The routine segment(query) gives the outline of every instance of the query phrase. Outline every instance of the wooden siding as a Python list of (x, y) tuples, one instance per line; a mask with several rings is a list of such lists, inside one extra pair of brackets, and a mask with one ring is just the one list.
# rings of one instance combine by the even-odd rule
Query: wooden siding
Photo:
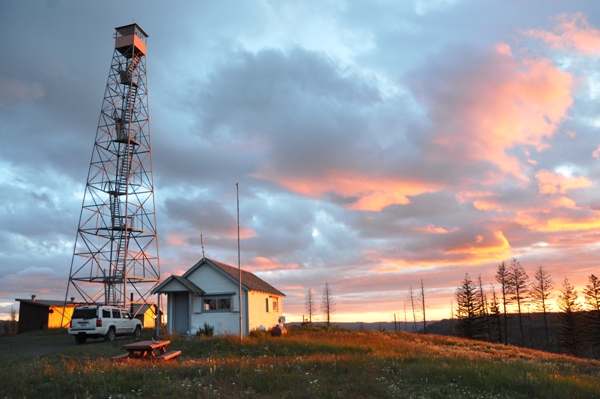
[[(204, 327), (204, 323), (214, 327), (214, 334), (231, 334), (235, 335), (239, 334), (239, 301), (238, 297), (239, 285), (221, 272), (208, 265), (204, 265), (187, 277), (188, 279), (206, 292), (205, 296), (193, 296), (192, 301), (191, 333), (195, 334), (199, 329)], [(214, 295), (226, 295), (232, 298), (232, 311), (203, 311), (203, 301), (204, 297)], [(244, 329), (247, 330), (247, 316), (244, 311), (242, 323)], [(242, 296), (243, 308), (247, 308), (245, 301), (246, 294)], [(244, 331), (244, 335), (248, 332)]]
[(176, 280), (173, 280), (167, 284), (161, 291), (162, 292), (184, 291), (188, 291), (188, 288)]
[[(248, 311), (250, 315), (249, 330), (268, 330), (277, 324), (281, 315), (283, 314), (283, 304), (282, 297), (260, 292), (252, 291), (248, 295)], [(278, 311), (274, 312), (272, 309), (271, 298), (276, 298), (278, 301)], [(269, 311), (267, 312), (266, 302), (269, 298)]]

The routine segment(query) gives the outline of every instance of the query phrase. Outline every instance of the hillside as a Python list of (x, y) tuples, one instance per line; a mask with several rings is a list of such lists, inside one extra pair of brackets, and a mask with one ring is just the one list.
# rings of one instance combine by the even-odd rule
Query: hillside
[[(425, 335), (408, 333), (295, 327), (284, 337), (274, 338), (264, 334), (246, 338), (241, 346), (237, 337), (181, 340), (174, 336), (168, 350), (182, 350), (183, 354), (176, 360), (162, 363), (145, 360), (132, 360), (121, 363), (110, 362), (110, 357), (123, 353), (122, 345), (132, 340), (128, 338), (108, 343), (99, 341), (77, 346), (71, 337), (53, 331), (0, 337), (0, 378), (0, 397), (74, 397), (97, 398), (169, 397), (188, 398), (208, 397), (293, 398), (411, 398), (415, 397), (426, 398), (600, 398), (600, 362), (585, 360), (537, 351), (436, 335)], [(31, 354), (50, 347), (42, 357)], [(149, 339), (151, 332), (146, 331), (143, 338)]]
[[(530, 313), (528, 314), (523, 314), (523, 336), (524, 346), (527, 348), (544, 350), (555, 353), (561, 353), (561, 349), (558, 345), (557, 325), (559, 324), (559, 313), (547, 313), (548, 331), (548, 342), (546, 338), (546, 332), (544, 324), (543, 315), (539, 313)], [(507, 317), (507, 321), (508, 345), (521, 346), (521, 339), (518, 315), (510, 313)], [(455, 335), (455, 326), (456, 320), (452, 320), (444, 319), (444, 320), (433, 322), (427, 326), (427, 332), (433, 334), (446, 335), (451, 336)], [(581, 356), (590, 357), (594, 357), (593, 350), (589, 349), (581, 354)], [(504, 329), (501, 334), (504, 336)]]

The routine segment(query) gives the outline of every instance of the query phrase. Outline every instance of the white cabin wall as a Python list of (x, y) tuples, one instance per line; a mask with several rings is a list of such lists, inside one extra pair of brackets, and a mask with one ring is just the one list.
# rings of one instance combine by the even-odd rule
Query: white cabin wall
[[(283, 297), (255, 291), (250, 291), (248, 294), (248, 311), (250, 319), (249, 320), (249, 330), (267, 330), (278, 324), (279, 317), (283, 315)], [(273, 313), (271, 306), (269, 306), (269, 312), (267, 312), (266, 303), (266, 299), (275, 297), (278, 298), (278, 311)]]
[[(199, 328), (204, 328), (204, 322), (214, 327), (214, 335), (225, 334), (239, 335), (239, 284), (208, 265), (204, 265), (186, 278), (205, 291), (207, 296), (216, 294), (221, 295), (226, 293), (231, 294), (233, 311), (227, 312), (211, 312), (203, 311), (203, 298), (200, 296), (193, 296), (191, 307), (191, 333), (196, 334)], [(244, 334), (248, 332), (246, 330), (247, 322), (247, 315), (244, 311), (242, 323)], [(242, 295), (242, 308), (246, 309), (246, 299), (247, 295)]]

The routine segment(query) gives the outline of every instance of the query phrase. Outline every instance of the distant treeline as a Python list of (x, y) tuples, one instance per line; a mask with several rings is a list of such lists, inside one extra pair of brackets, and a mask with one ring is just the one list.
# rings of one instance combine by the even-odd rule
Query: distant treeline
[[(495, 277), (498, 288), (491, 284), (488, 289), (484, 289), (480, 275), (475, 282), (467, 273), (455, 293), (456, 306), (452, 311), (457, 320), (452, 320), (452, 334), (464, 337), (570, 354), (575, 356), (600, 358), (600, 280), (593, 274), (588, 277), (588, 283), (583, 289), (583, 306), (578, 300), (578, 293), (566, 277), (563, 281), (556, 302), (559, 312), (550, 312), (550, 301), (555, 285), (548, 271), (541, 266), (536, 269), (531, 280), (517, 259), (513, 258), (510, 262), (501, 262), (498, 266)], [(435, 325), (426, 327), (432, 332), (439, 332)]]

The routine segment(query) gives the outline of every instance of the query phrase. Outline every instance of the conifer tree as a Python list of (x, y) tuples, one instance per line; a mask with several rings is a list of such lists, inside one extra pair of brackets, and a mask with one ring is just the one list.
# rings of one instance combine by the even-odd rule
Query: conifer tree
[(485, 331), (485, 321), (483, 315), (483, 305), (480, 300), (478, 288), (467, 273), (456, 291), (455, 295), (457, 304), (456, 307), (457, 324), (456, 329), (458, 335), (468, 338), (482, 338), (482, 331)]
[(550, 298), (551, 292), (554, 287), (554, 284), (548, 271), (540, 265), (536, 270), (534, 276), (534, 281), (531, 286), (531, 297), (535, 305), (537, 310), (542, 312), (545, 330), (546, 342), (546, 349), (549, 349), (549, 330), (547, 317), (548, 305), (548, 299)]
[(490, 340), (493, 342), (502, 343), (502, 329), (501, 316), (500, 305), (493, 285), (492, 283), (490, 290), (491, 297), (492, 297), (489, 308), (490, 328)]
[(520, 336), (521, 346), (524, 347), (525, 343), (523, 326), (522, 311), (521, 306), (528, 298), (528, 280), (529, 278), (524, 269), (516, 258), (513, 258), (509, 267), (509, 282), (512, 294), (511, 299), (516, 302), (518, 315)]
[(485, 335), (485, 337), (488, 341), (492, 341), (491, 334), (491, 329), (490, 322), (487, 305), (487, 299), (485, 293), (484, 295), (482, 280), (481, 275), (479, 275), (478, 278), (479, 297), (479, 301), (482, 305), (482, 315), (484, 323), (483, 326), (485, 327), (481, 333)]
[(588, 337), (588, 341), (596, 358), (600, 358), (600, 279), (593, 274), (588, 277), (588, 282), (583, 292), (585, 296), (585, 304), (588, 311), (586, 314), (586, 337)]
[(503, 310), (502, 308), (504, 323), (504, 344), (508, 344), (508, 339), (507, 306), (510, 302), (510, 295), (512, 294), (508, 268), (504, 260), (498, 266), (496, 276), (495, 275), (496, 280), (500, 285), (500, 291), (502, 295), (502, 300)]
[(559, 322), (557, 327), (558, 337), (558, 346), (565, 352), (575, 356), (579, 355), (583, 347), (580, 313), (580, 306), (577, 302), (577, 293), (574, 288), (569, 282), (568, 278), (565, 278), (557, 302), (560, 311), (559, 316)]

